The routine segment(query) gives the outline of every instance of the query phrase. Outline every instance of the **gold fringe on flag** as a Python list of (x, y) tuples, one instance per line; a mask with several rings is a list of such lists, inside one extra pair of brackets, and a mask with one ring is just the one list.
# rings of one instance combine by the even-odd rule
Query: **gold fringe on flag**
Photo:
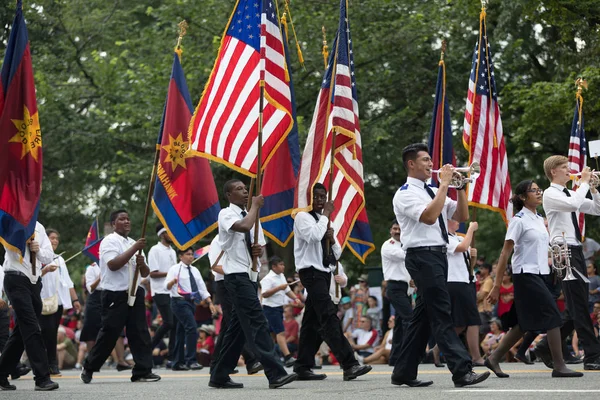
[[(282, 25), (285, 32), (286, 41), (289, 43), (288, 28), (287, 22), (286, 13), (284, 12), (280, 20), (280, 30)], [(290, 82), (290, 77), (288, 67), (288, 62), (284, 62), (284, 68), (285, 78), (286, 82)]]
[(289, 16), (290, 23), (296, 44), (296, 47), (298, 55), (299, 62), (303, 68), (304, 69), (306, 69), (304, 63), (304, 59), (296, 33), (292, 18), (291, 11), (289, 7), (289, 0), (285, 0), (285, 9), (286, 11)]

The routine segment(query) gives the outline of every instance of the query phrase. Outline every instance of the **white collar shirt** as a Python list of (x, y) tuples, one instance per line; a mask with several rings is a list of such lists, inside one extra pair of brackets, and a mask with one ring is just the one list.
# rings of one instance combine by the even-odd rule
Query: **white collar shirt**
[[(263, 294), (267, 291), (271, 290), (278, 286), (283, 284), (287, 284), (287, 280), (283, 273), (277, 274), (272, 270), (260, 281), (261, 287), (261, 291)], [(262, 297), (262, 305), (270, 307), (280, 307), (286, 304), (287, 293), (291, 292), (290, 286), (286, 286), (286, 289), (277, 291), (269, 297)]]
[[(186, 293), (192, 293), (192, 287), (190, 281), (190, 276), (189, 271), (191, 271), (193, 279), (195, 279), (199, 292), (203, 300), (211, 297), (208, 291), (205, 283), (198, 269), (193, 266), (188, 266), (182, 262), (177, 263), (169, 268), (165, 281), (165, 290), (168, 290), (172, 298), (180, 298), (182, 297), (178, 289)], [(175, 278), (179, 281), (173, 285), (170, 290), (166, 286), (166, 285)]]
[[(160, 242), (151, 248), (148, 254), (148, 267), (151, 272), (156, 271), (164, 273), (167, 273), (171, 266), (177, 263), (176, 251), (170, 246), (166, 246)], [(154, 278), (150, 277), (150, 281), (151, 295), (153, 296), (157, 294), (169, 294), (169, 290), (165, 290), (165, 278)]]
[(548, 254), (549, 236), (542, 216), (524, 208), (510, 220), (506, 235), (504, 240), (510, 240), (514, 242), (514, 252), (512, 256), (512, 270), (513, 274), (526, 273), (548, 275), (550, 271), (548, 264)]
[[(252, 266), (252, 258), (247, 246), (245, 239), (245, 233), (241, 232), (237, 232), (231, 229), (234, 224), (243, 219), (242, 213), (243, 209), (234, 204), (230, 204), (229, 207), (222, 209), (219, 214), (218, 221), (218, 227), (219, 244), (227, 257), (223, 266), (225, 274), (240, 273), (249, 273)], [(258, 244), (263, 246), (266, 244), (261, 224), (259, 221)], [(250, 232), (251, 241), (254, 241), (254, 225)], [(260, 271), (261, 262), (257, 259), (257, 270)]]
[(332, 273), (331, 277), (330, 288), (329, 294), (334, 304), (339, 304), (342, 294), (341, 288), (345, 288), (347, 286), (348, 278), (345, 273), (344, 268), (341, 262), (338, 262), (338, 273), (337, 275), (342, 277), (343, 281), (340, 285), (340, 292), (338, 297), (336, 291), (336, 287), (335, 274)]
[(469, 271), (465, 259), (465, 254), (470, 257), (469, 251), (463, 252), (456, 252), (456, 249), (464, 239), (456, 234), (449, 234), (449, 241), (447, 249), (448, 267), (448, 277), (447, 282), (455, 282), (470, 283), (469, 278)]
[[(426, 183), (416, 178), (408, 177), (406, 183), (398, 189), (393, 199), (393, 209), (401, 228), (401, 241), (403, 249), (406, 249), (425, 246), (446, 246), (447, 244), (442, 235), (438, 221), (431, 225), (426, 224), (419, 221), (422, 214), (433, 200), (428, 193), (425, 188)], [(447, 221), (449, 216), (453, 216), (457, 208), (457, 202), (447, 197), (441, 214), (447, 230)], [(436, 187), (430, 187), (434, 194), (438, 192)]]
[[(294, 223), (294, 252), (296, 267), (297, 271), (307, 268), (313, 267), (319, 271), (330, 272), (336, 267), (325, 268), (323, 265), (323, 250), (321, 241), (326, 233), (329, 220), (326, 216), (317, 214), (319, 218), (318, 221), (308, 212), (300, 212), (295, 216)], [(332, 247), (333, 254), (337, 260), (341, 255), (341, 248), (336, 239)]]
[(222, 250), (221, 246), (219, 242), (219, 235), (216, 235), (211, 242), (209, 251), (208, 256), (211, 268), (211, 273), (213, 274), (215, 282), (224, 280), (224, 275), (212, 270), (212, 266), (216, 264), (223, 266), (226, 258), (225, 254)]
[[(133, 279), (136, 267), (136, 259), (135, 255), (121, 268), (115, 271), (111, 271), (108, 266), (108, 262), (122, 254), (135, 244), (135, 240), (131, 238), (122, 236), (116, 233), (111, 233), (102, 240), (100, 247), (100, 254), (101, 284), (103, 290), (116, 291), (127, 291)], [(136, 285), (143, 287), (141, 284), (141, 274), (139, 274)]]
[(553, 182), (543, 195), (543, 207), (548, 220), (548, 228), (550, 232), (550, 238), (562, 237), (564, 232), (566, 241), (570, 245), (577, 246), (582, 244), (576, 237), (575, 228), (572, 221), (572, 212), (576, 213), (577, 220), (579, 220), (579, 213), (596, 215), (600, 215), (600, 193), (592, 194), (593, 200), (587, 199), (586, 195), (590, 189), (589, 183), (583, 184), (575, 191), (569, 190), (570, 198), (563, 191), (565, 187)]
[(405, 252), (402, 248), (402, 244), (394, 239), (392, 238), (384, 243), (381, 248), (382, 268), (383, 270), (384, 280), (389, 281), (401, 281), (409, 283), (411, 279), (411, 277), (405, 266)]
[(58, 268), (54, 271), (46, 273), (42, 278), (42, 287), (40, 295), (42, 299), (51, 297), (57, 294), (58, 298), (58, 304), (63, 306), (64, 310), (72, 309), (72, 301), (70, 295), (70, 289), (74, 287), (73, 283), (71, 279), (64, 259), (60, 256), (48, 265), (56, 265)]
[(5, 246), (6, 253), (5, 254), (4, 271), (6, 272), (11, 271), (20, 272), (29, 278), (32, 283), (36, 283), (41, 276), (42, 265), (50, 263), (54, 260), (54, 254), (51, 243), (45, 231), (44, 227), (41, 223), (36, 222), (34, 237), (35, 241), (39, 242), (40, 249), (36, 254), (36, 272), (34, 276), (31, 270), (30, 253), (29, 246), (27, 245), (22, 259), (21, 261), (19, 253), (12, 251)]
[(96, 290), (101, 290), (101, 284), (98, 285), (95, 290), (91, 290), (91, 286), (101, 275), (101, 271), (99, 266), (94, 262), (86, 268), (85, 277), (87, 291), (91, 294)]

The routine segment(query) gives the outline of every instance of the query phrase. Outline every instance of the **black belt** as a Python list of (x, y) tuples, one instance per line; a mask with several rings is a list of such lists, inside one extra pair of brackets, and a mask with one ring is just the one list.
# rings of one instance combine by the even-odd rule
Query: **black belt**
[[(23, 272), (10, 270), (11, 271), (5, 271), (4, 274), (7, 275), (12, 275), (26, 277), (24, 278), (30, 279), (30, 277), (24, 273)], [(36, 276), (38, 279), (39, 281), (39, 276), (38, 278), (36, 274)]]
[(421, 247), (408, 248), (405, 253), (421, 252), (426, 251), (433, 252), (437, 252), (445, 254), (447, 253), (447, 247), (445, 246), (419, 246)]
[(568, 248), (577, 249), (582, 249), (582, 245), (568, 245)]

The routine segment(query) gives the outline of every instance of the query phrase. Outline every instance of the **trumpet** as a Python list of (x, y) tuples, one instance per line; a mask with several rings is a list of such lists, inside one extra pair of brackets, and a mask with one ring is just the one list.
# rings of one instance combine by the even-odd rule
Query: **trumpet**
[[(593, 188), (597, 188), (600, 184), (600, 171), (592, 171), (590, 180), (589, 185)], [(570, 175), (570, 179), (573, 180), (575, 185), (579, 186), (579, 182), (582, 174), (580, 171), (579, 173), (573, 174)]]
[(566, 272), (563, 281), (572, 281), (577, 279), (573, 273), (573, 268), (570, 261), (571, 251), (568, 247), (568, 245), (563, 231), (562, 236), (557, 236), (553, 237), (550, 243), (550, 249), (552, 261), (552, 267), (555, 271), (557, 276), (560, 278), (563, 276), (563, 272)]
[[(449, 184), (449, 188), (461, 188), (467, 184), (475, 181), (478, 177), (480, 173), (480, 166), (479, 162), (474, 162), (468, 167), (458, 167), (454, 169), (454, 174)], [(432, 172), (437, 174), (439, 180), (439, 176), (441, 169), (436, 170), (432, 170)]]

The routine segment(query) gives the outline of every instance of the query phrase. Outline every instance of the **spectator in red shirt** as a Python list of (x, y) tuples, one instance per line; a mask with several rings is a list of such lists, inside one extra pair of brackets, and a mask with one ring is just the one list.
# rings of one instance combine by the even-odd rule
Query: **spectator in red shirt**
[(285, 330), (285, 336), (287, 343), (288, 349), (292, 355), (297, 352), (299, 339), (299, 326), (298, 322), (294, 319), (294, 307), (291, 305), (285, 305), (284, 308), (284, 320), (283, 322)]
[(372, 320), (367, 315), (360, 317), (359, 324), (359, 328), (350, 333), (345, 334), (354, 350), (361, 356), (367, 357), (374, 353), (374, 347), (377, 343), (378, 339), (378, 331), (372, 328)]
[(202, 325), (199, 329), (199, 336), (197, 342), (197, 357), (198, 363), (204, 366), (209, 366), (213, 355), (215, 346), (214, 335), (214, 325)]
[(507, 268), (503, 277), (499, 293), (500, 297), (498, 305), (497, 316), (499, 318), (504, 314), (509, 311), (513, 303), (514, 299), (514, 287), (512, 281), (512, 276), (509, 269)]

